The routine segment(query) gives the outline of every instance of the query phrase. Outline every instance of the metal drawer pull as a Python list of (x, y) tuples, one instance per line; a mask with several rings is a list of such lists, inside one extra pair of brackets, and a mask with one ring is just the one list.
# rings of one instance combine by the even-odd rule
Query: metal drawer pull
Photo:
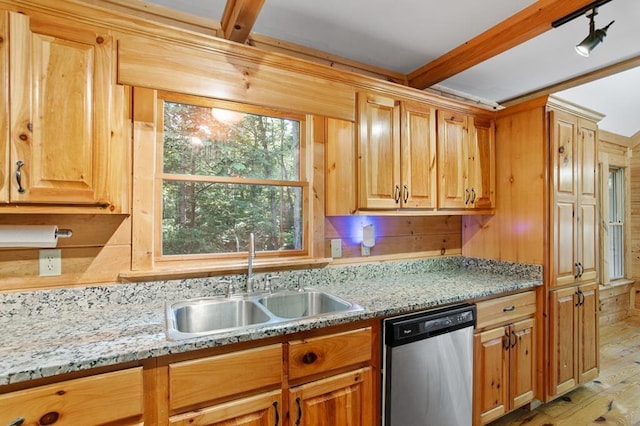
[(510, 312), (515, 310), (515, 305), (511, 305), (511, 306), (503, 308), (503, 312)]
[(273, 404), (272, 404), (275, 410), (275, 426), (278, 426), (279, 424), (279, 417), (278, 406), (278, 402), (276, 401), (274, 401)]
[(24, 424), (25, 419), (23, 417), (19, 417), (15, 419), (10, 423), (9, 422), (8, 426), (20, 426)]
[(22, 174), (21, 169), (24, 165), (24, 161), (19, 160), (16, 164), (17, 166), (16, 175), (16, 179), (18, 186), (18, 191), (19, 193), (23, 193), (26, 191), (25, 190), (22, 186), (21, 182), (22, 178)]
[(309, 365), (309, 364), (313, 364), (318, 358), (317, 354), (316, 354), (313, 352), (308, 352), (304, 354), (302, 358), (303, 363)]
[(301, 421), (302, 413), (301, 402), (301, 398), (299, 397), (296, 398), (296, 403), (298, 408), (298, 412), (297, 417), (295, 424), (297, 426), (299, 426)]

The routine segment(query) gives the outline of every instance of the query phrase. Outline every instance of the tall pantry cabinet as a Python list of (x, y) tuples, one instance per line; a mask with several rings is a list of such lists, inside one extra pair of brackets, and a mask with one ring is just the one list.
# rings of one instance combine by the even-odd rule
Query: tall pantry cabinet
[(598, 294), (597, 275), (598, 229), (596, 197), (597, 179), (597, 125), (594, 120), (552, 108), (549, 112), (551, 150), (550, 154), (553, 188), (551, 192), (552, 223), (551, 266), (552, 276), (550, 281), (549, 306), (549, 363), (549, 396), (554, 397), (562, 394), (578, 385), (593, 379), (598, 376)]
[(463, 218), (463, 255), (480, 256), (508, 261), (543, 265), (543, 287), (538, 290), (538, 370), (536, 398), (549, 401), (598, 376), (598, 226), (597, 123), (603, 115), (552, 97), (543, 97), (499, 111), (496, 123), (496, 179), (496, 190), (500, 195), (496, 203), (496, 215), (478, 217), (470, 216)]

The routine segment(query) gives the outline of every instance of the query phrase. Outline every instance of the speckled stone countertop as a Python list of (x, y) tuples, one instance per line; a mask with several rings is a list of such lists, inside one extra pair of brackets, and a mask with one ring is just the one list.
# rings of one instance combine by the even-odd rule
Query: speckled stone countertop
[[(542, 268), (537, 265), (526, 265), (460, 257), (443, 258), (297, 271), (281, 271), (277, 288), (295, 288), (298, 284), (327, 291), (363, 307), (361, 311), (293, 321), (276, 325), (251, 327), (241, 331), (176, 341), (167, 340), (165, 332), (164, 302), (221, 294), (224, 288), (215, 278), (165, 281), (11, 293), (0, 293), (0, 326), (2, 330), (0, 349), (0, 385), (14, 383), (107, 365), (241, 342), (377, 317), (387, 316), (531, 288), (542, 284)], [(224, 278), (242, 279), (242, 275)]]

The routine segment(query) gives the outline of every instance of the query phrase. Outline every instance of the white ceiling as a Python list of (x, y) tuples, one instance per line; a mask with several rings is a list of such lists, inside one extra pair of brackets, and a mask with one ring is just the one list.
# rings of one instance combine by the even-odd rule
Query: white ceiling
[[(253, 28), (254, 32), (405, 74), (437, 58), (536, 1), (532, 0), (449, 0), (445, 2), (432, 0), (322, 0), (266, 0)], [(640, 55), (640, 0), (612, 0), (599, 8), (595, 26), (599, 29), (615, 19), (602, 45), (596, 48), (588, 59), (577, 55), (573, 49), (588, 33), (588, 19), (582, 16), (441, 82), (438, 86), (492, 103), (499, 103)], [(634, 69), (610, 77), (559, 92), (557, 96), (607, 115), (600, 123), (601, 129), (629, 137), (640, 131), (640, 70)], [(152, 3), (220, 21), (227, 0), (146, 0)]]

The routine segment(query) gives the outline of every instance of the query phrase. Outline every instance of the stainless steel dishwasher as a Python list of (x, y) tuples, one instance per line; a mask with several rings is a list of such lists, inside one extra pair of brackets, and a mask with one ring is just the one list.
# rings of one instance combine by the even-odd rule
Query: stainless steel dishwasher
[(466, 304), (385, 319), (383, 323), (382, 416), (382, 424), (386, 426), (468, 426), (472, 424), (473, 332), (476, 318), (475, 306)]

